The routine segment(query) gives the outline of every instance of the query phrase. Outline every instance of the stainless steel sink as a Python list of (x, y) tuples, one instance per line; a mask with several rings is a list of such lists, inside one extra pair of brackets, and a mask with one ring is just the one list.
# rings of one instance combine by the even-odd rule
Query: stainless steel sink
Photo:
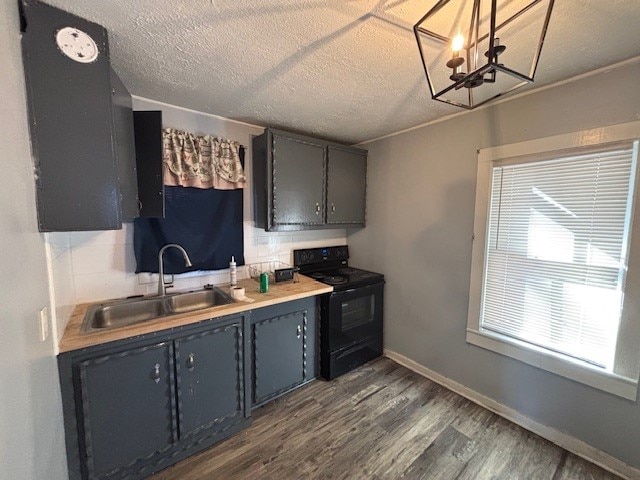
[(91, 306), (86, 313), (83, 328), (95, 329), (113, 328), (142, 322), (167, 315), (164, 299), (158, 298), (156, 299), (150, 299), (127, 301), (119, 303), (99, 304)]
[(218, 288), (178, 293), (160, 297), (129, 299), (91, 305), (86, 312), (81, 331), (85, 333), (135, 324), (162, 317), (204, 309), (222, 305), (226, 305), (235, 302), (232, 298)]
[(181, 313), (193, 311), (201, 309), (209, 308), (220, 305), (225, 305), (233, 302), (230, 296), (219, 290), (212, 289), (192, 292), (177, 295), (173, 295), (166, 297), (166, 302), (168, 307), (172, 313)]

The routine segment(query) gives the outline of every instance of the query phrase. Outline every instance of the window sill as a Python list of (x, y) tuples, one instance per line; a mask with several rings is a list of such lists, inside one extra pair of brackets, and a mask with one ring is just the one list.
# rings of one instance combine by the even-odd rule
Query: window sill
[(527, 343), (491, 332), (467, 329), (467, 342), (480, 347), (518, 360), (533, 366), (610, 393), (632, 401), (636, 401), (638, 381), (634, 380), (609, 372), (604, 371), (587, 363), (561, 355)]

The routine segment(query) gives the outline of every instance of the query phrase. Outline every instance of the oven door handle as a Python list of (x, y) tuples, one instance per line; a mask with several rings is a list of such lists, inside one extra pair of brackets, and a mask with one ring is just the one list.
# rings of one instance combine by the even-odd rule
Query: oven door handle
[(341, 296), (345, 296), (351, 294), (355, 292), (360, 293), (365, 293), (369, 291), (373, 290), (379, 286), (380, 284), (384, 284), (386, 282), (381, 282), (362, 286), (336, 292), (335, 291), (330, 294), (331, 298), (340, 298)]
[(344, 290), (343, 290), (339, 292), (333, 292), (331, 295), (335, 297), (337, 297), (341, 295), (344, 295), (352, 293), (356, 291), (358, 289), (356, 288), (350, 288), (352, 289)]

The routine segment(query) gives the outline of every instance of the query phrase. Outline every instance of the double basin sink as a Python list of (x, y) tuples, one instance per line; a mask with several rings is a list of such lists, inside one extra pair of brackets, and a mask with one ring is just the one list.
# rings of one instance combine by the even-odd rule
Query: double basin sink
[(81, 331), (87, 333), (131, 325), (163, 317), (234, 303), (233, 299), (227, 294), (218, 288), (214, 288), (182, 293), (177, 293), (156, 297), (130, 299), (94, 304), (89, 307), (85, 315)]

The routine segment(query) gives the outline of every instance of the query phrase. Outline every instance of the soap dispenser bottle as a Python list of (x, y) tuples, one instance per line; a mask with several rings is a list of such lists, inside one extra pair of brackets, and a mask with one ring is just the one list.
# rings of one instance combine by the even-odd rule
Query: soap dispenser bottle
[(229, 264), (230, 274), (230, 286), (232, 287), (236, 287), (237, 285), (237, 268), (234, 256), (233, 255)]

